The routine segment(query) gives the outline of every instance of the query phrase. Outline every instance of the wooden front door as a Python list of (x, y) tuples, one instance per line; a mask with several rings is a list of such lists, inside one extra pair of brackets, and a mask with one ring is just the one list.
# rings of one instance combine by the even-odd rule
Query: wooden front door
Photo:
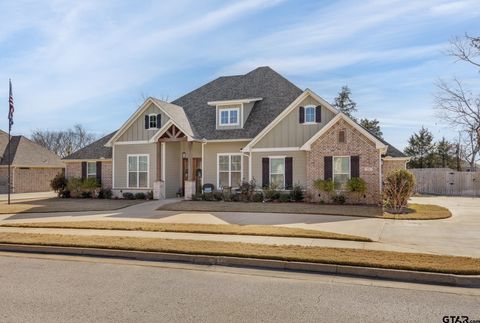
[[(193, 171), (192, 176), (192, 180), (196, 182), (197, 184), (197, 191), (198, 193), (198, 188), (200, 184), (201, 181), (201, 177), (197, 177), (197, 170), (202, 168), (201, 162), (201, 158), (192, 158)], [(182, 192), (184, 195), (185, 189), (185, 181), (188, 180), (188, 158), (183, 158), (182, 161), (182, 172), (183, 176), (182, 185)]]

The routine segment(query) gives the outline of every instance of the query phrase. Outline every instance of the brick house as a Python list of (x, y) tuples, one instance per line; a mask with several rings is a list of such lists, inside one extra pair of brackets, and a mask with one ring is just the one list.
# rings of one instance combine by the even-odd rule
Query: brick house
[[(12, 136), (10, 144), (11, 166), (11, 193), (23, 193), (51, 191), (50, 182), (57, 174), (64, 171), (65, 166), (61, 159), (54, 153), (22, 136)], [(5, 194), (8, 190), (8, 166), (9, 162), (8, 155), (8, 134), (0, 130), (0, 194)]]
[(349, 178), (359, 176), (367, 182), (367, 190), (363, 203), (381, 203), (382, 179), (387, 172), (397, 168), (405, 168), (407, 157), (381, 138), (375, 136), (309, 89), (302, 90), (269, 67), (260, 67), (244, 75), (220, 77), (171, 102), (148, 98), (117, 131), (66, 158), (67, 176), (96, 176), (118, 196), (125, 192), (139, 192), (154, 191), (155, 198), (168, 198), (184, 193), (187, 199), (204, 184), (209, 183), (217, 189), (238, 187), (241, 181), (255, 179), (258, 187), (274, 184), (282, 190), (290, 190), (296, 183), (306, 189), (313, 200), (325, 199), (313, 187), (312, 182), (317, 179), (328, 179), (333, 181), (337, 192), (342, 193)]

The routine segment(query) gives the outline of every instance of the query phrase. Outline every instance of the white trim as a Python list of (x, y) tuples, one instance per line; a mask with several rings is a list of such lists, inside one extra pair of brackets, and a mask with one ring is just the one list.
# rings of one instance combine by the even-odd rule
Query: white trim
[[(86, 163), (86, 178), (89, 178), (89, 175), (93, 175), (95, 179), (97, 175), (96, 165), (96, 161), (89, 161), (87, 162)], [(89, 164), (94, 164), (95, 166), (95, 172), (93, 173), (89, 173), (88, 167), (89, 169)]]
[[(335, 165), (335, 161), (334, 163), (335, 158), (348, 158), (349, 162), (348, 169), (348, 179), (351, 179), (351, 155), (342, 155), (338, 156), (332, 156), (332, 180), (335, 186), (335, 170), (334, 172)], [(346, 173), (338, 173), (338, 175), (343, 175)], [(336, 191), (344, 191), (344, 189), (340, 189)]]
[(243, 139), (217, 139), (209, 140), (203, 139), (208, 143), (213, 143), (220, 142), (218, 143), (227, 142), (235, 142), (246, 141), (250, 141), (253, 139), (251, 138), (247, 138)]
[(161, 164), (161, 177), (164, 182), (166, 182), (165, 173), (165, 169), (166, 165), (165, 164), (166, 158), (165, 154), (166, 150), (166, 144), (165, 142), (161, 142), (161, 159), (162, 157)]
[[(150, 155), (148, 154), (127, 154), (126, 173), (127, 171), (127, 188), (130, 189), (145, 189), (149, 188), (150, 182)], [(138, 174), (140, 173), (139, 168), (139, 157), (143, 157), (146, 156), (147, 158), (147, 187), (140, 187), (139, 180), (139, 175), (138, 175), (137, 182), (137, 187), (131, 187), (129, 181), (129, 164), (128, 166), (129, 161), (129, 157), (137, 157), (137, 174)]]
[[(217, 153), (217, 159), (216, 157), (217, 165), (217, 170), (216, 175), (217, 179), (216, 184), (217, 189), (219, 189), (220, 185), (219, 184), (220, 180), (219, 171), (220, 173), (219, 166), (219, 157), (222, 156), (229, 156), (229, 172), (228, 170), (229, 176), (229, 186), (233, 188), (231, 181), (231, 172), (232, 174), (231, 165), (231, 156), (239, 156), (241, 157), (240, 166), (240, 181), (244, 180), (243, 179), (243, 154), (241, 153)], [(238, 171), (233, 171), (236, 172)]]
[(381, 159), (389, 161), (391, 160), (392, 161), (408, 161), (412, 158), (410, 157), (396, 157), (386, 156)]
[[(309, 105), (304, 106), (304, 121), (303, 125), (310, 125), (317, 124), (316, 119), (316, 106), (311, 104)], [(307, 119), (307, 109), (313, 109), (314, 112), (313, 117), (314, 121), (306, 121)]]
[(279, 152), (296, 151), (300, 151), (300, 147), (274, 147), (270, 148), (254, 148), (250, 149), (250, 152)]
[(263, 99), (264, 98), (245, 98), (247, 99), (228, 100), (211, 101), (207, 102), (208, 105), (213, 106), (218, 106), (231, 105), (238, 104), (249, 103), (259, 101)]
[(194, 139), (185, 132), (174, 120), (170, 118), (150, 139), (148, 142), (149, 143), (154, 143), (168, 130), (170, 126), (174, 125), (187, 137), (187, 141), (194, 141)]
[(383, 185), (383, 167), (382, 154), (383, 153), (379, 152), (379, 185), (380, 192), (382, 193)]
[(203, 193), (204, 177), (205, 172), (204, 167), (204, 147), (206, 143), (207, 142), (202, 142), (201, 145), (201, 167), (202, 171), (201, 182), (201, 189)]
[(112, 158), (104, 159), (106, 158), (101, 158), (99, 159), (73, 159), (61, 160), (65, 163), (76, 163), (86, 161), (99, 161), (103, 162), (108, 161), (112, 161)]
[(113, 145), (112, 148), (112, 188), (115, 187), (115, 164), (114, 160), (115, 152), (115, 145)]
[[(239, 126), (240, 124), (241, 112), (240, 114), (241, 109), (240, 107), (236, 107), (234, 108), (218, 108), (218, 126), (221, 127), (235, 126)], [(235, 123), (230, 123), (231, 116), (231, 112), (232, 112), (235, 111), (237, 112), (237, 122)], [(224, 123), (222, 122), (221, 113), (223, 112), (227, 112), (227, 115), (228, 123)]]
[(252, 161), (253, 155), (252, 157), (252, 152), (250, 152), (249, 155), (249, 159), (248, 163), (249, 161), (248, 168), (249, 166), (248, 172), (249, 170), (249, 182), (251, 181), (253, 177), (252, 172)]
[(122, 141), (114, 142), (112, 145), (112, 146), (117, 145), (123, 145), (140, 144), (147, 144), (151, 143), (147, 140), (142, 140), (140, 141)]
[[(148, 114), (149, 120), (148, 129), (145, 130), (157, 130), (159, 129), (158, 124), (158, 114), (153, 113), (149, 113), (151, 114)], [(155, 119), (156, 127), (150, 127), (151, 119), (149, 119), (153, 116), (155, 116)]]
[(306, 97), (311, 96), (320, 103), (321, 106), (331, 110), (334, 114), (338, 114), (340, 112), (326, 101), (311, 90), (307, 89), (301, 94), (285, 109), (268, 125), (245, 147), (245, 151), (248, 151), (261, 139), (282, 120), (302, 102)]
[[(286, 184), (285, 186), (286, 176), (286, 156), (268, 156), (269, 160), (269, 183), (271, 186), (272, 182), (272, 177), (271, 179), (272, 173), (272, 169), (271, 165), (272, 163), (272, 159), (283, 159), (284, 164), (283, 175), (283, 185), (280, 189), (285, 190)], [(281, 175), (280, 173), (276, 173), (272, 175)]]
[(336, 123), (341, 119), (345, 120), (349, 124), (361, 133), (366, 137), (376, 144), (376, 149), (380, 149), (383, 153), (389, 147), (383, 143), (362, 127), (345, 114), (340, 112), (305, 143), (300, 149), (310, 151), (311, 149), (311, 145), (324, 134)]

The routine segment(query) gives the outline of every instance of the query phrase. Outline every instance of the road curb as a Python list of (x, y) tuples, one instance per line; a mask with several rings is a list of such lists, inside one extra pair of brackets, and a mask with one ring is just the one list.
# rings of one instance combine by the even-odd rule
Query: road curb
[(390, 269), (364, 267), (328, 264), (299, 262), (276, 260), (221, 256), (216, 256), (185, 254), (108, 249), (30, 245), (12, 244), (0, 244), (0, 251), (30, 253), (53, 254), (105, 257), (152, 261), (180, 262), (204, 265), (211, 265), (235, 267), (244, 267), (290, 271), (317, 273), (344, 276), (361, 277), (419, 283), (444, 285), (462, 287), (480, 287), (480, 275), (461, 275)]

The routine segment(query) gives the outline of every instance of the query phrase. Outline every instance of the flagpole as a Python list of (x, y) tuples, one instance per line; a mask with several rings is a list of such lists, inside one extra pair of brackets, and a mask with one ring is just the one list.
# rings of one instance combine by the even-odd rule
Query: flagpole
[(13, 97), (12, 90), (11, 79), (9, 79), (9, 119), (8, 140), (8, 191), (8, 200), (7, 202), (9, 206), (11, 201), (11, 199), (10, 201), (11, 189), (11, 130), (13, 122)]
[(8, 136), (9, 140), (8, 141), (8, 205), (10, 205), (10, 201), (11, 185), (11, 172), (10, 168), (11, 162), (11, 127), (9, 124), (9, 129)]

